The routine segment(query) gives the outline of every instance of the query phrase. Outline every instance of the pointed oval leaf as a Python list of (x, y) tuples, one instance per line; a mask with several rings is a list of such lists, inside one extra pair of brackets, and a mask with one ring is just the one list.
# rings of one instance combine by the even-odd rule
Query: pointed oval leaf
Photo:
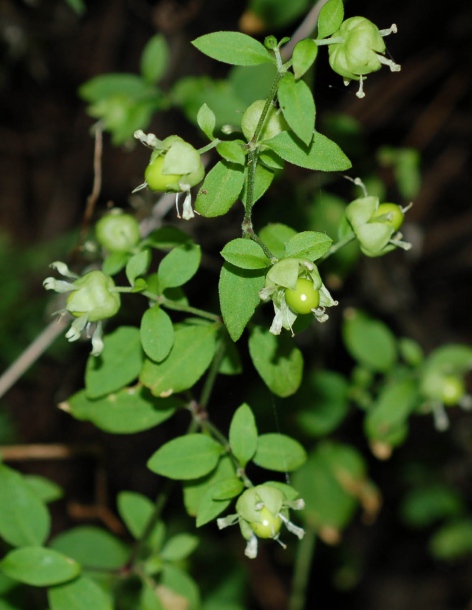
[(238, 198), (244, 185), (244, 168), (240, 165), (224, 161), (219, 161), (206, 176), (203, 184), (198, 193), (195, 204), (196, 211), (201, 215), (210, 218), (224, 215), (231, 207)]
[(192, 387), (200, 378), (211, 363), (215, 350), (215, 344), (216, 326), (212, 325), (177, 327), (174, 336), (174, 346), (168, 357), (159, 364), (150, 360), (145, 361), (140, 377), (141, 382), (150, 389), (153, 395), (166, 397), (173, 393), (177, 393)]
[(190, 534), (182, 533), (174, 536), (166, 543), (160, 554), (163, 560), (173, 562), (180, 561), (187, 558), (197, 547), (199, 543), (199, 538)]
[(252, 66), (264, 63), (275, 63), (274, 55), (269, 52), (262, 44), (251, 37), (243, 33), (227, 31), (220, 31), (201, 36), (192, 42), (195, 47), (203, 53), (216, 60), (233, 65), (248, 66)]
[(216, 118), (214, 113), (205, 102), (200, 108), (197, 115), (197, 122), (200, 128), (210, 140), (213, 140), (214, 135), (213, 134), (216, 122)]
[(145, 311), (141, 321), (140, 334), (142, 346), (147, 356), (153, 360), (159, 362), (166, 358), (172, 348), (174, 340), (174, 330), (172, 322), (167, 313), (157, 304)]
[(164, 36), (157, 34), (150, 39), (143, 50), (140, 67), (141, 73), (147, 82), (151, 84), (157, 83), (164, 75), (169, 62), (169, 50)]
[(318, 38), (325, 38), (330, 36), (338, 30), (343, 22), (344, 14), (344, 9), (343, 0), (329, 0), (321, 9), (318, 20)]
[(254, 366), (265, 383), (274, 394), (281, 397), (286, 397), (295, 393), (301, 383), (303, 371), (303, 357), (301, 351), (293, 345), (293, 343), (287, 335), (274, 336), (267, 328), (255, 327), (251, 333), (249, 340), (249, 350)]
[(93, 580), (85, 576), (81, 576), (69, 583), (50, 587), (48, 591), (48, 598), (50, 610), (113, 610), (113, 602), (111, 596), (99, 585)]
[(353, 309), (347, 309), (344, 315), (343, 332), (343, 337), (345, 345), (351, 356), (361, 364), (372, 371), (387, 372), (394, 366), (397, 358), (397, 346), (395, 337), (388, 327), (380, 321), (372, 319), (368, 317), (360, 311)]
[(253, 315), (256, 308), (260, 302), (259, 291), (264, 287), (265, 275), (264, 270), (249, 270), (241, 269), (226, 262), (222, 268), (219, 283), (219, 295), (221, 312), (227, 329), (230, 336), (233, 341), (237, 341), (242, 334), (247, 324)]
[(298, 233), (292, 228), (286, 225), (279, 223), (273, 223), (275, 224), (270, 224), (262, 228), (259, 234), (260, 238), (273, 254), (276, 258), (280, 259), (284, 257), (286, 244), (289, 240)]
[(50, 528), (50, 515), (45, 505), (31, 488), (27, 481), (16, 471), (0, 463), (0, 535), (5, 541), (14, 546), (41, 545), (48, 536)]
[(286, 72), (279, 85), (278, 94), (279, 103), (285, 119), (291, 128), (300, 139), (307, 145), (310, 143), (313, 137), (315, 124), (315, 105), (312, 93), (307, 84), (302, 80), (296, 80), (294, 76), (291, 72)]
[(151, 259), (151, 255), (150, 250), (146, 248), (134, 255), (130, 258), (126, 265), (126, 275), (129, 282), (131, 286), (134, 286), (137, 278), (144, 275), (147, 271), (149, 267)]
[[(156, 510), (156, 505), (148, 498), (140, 493), (129, 491), (119, 492), (117, 504), (120, 516), (131, 533), (133, 537), (137, 540), (141, 538), (145, 531)], [(148, 540), (151, 547), (158, 548), (162, 542), (165, 532), (165, 528), (162, 521), (157, 521), (149, 535)]]
[(308, 71), (315, 61), (318, 53), (318, 47), (314, 40), (309, 38), (307, 38), (298, 42), (294, 48), (292, 56), (292, 62), (294, 74), (296, 79), (299, 79)]
[(39, 475), (25, 475), (24, 480), (27, 484), (40, 499), (43, 503), (49, 503), (58, 500), (64, 496), (64, 492), (62, 488), (54, 482), (46, 478)]
[(243, 467), (252, 459), (256, 450), (258, 433), (254, 415), (249, 405), (244, 402), (236, 411), (232, 419), (229, 432), (229, 439), (231, 450), (233, 454)]
[(99, 357), (90, 356), (87, 362), (85, 377), (86, 395), (91, 399), (107, 395), (120, 389), (134, 381), (138, 376), (142, 366), (143, 358), (139, 329), (134, 327), (122, 326), (104, 338), (104, 349)]
[(178, 480), (191, 480), (207, 475), (215, 468), (224, 449), (220, 444), (204, 434), (193, 433), (174, 439), (166, 443), (152, 455), (147, 464), (148, 468), (157, 474)]
[(220, 253), (226, 261), (237, 267), (244, 269), (262, 269), (268, 267), (271, 263), (265, 254), (260, 245), (250, 239), (236, 238), (227, 244)]
[(287, 131), (283, 131), (273, 138), (264, 142), (283, 159), (295, 165), (308, 169), (323, 171), (343, 171), (351, 167), (351, 163), (347, 157), (336, 143), (329, 139), (325, 136), (315, 131), (314, 138), (308, 147), (296, 136)]
[(172, 249), (162, 260), (159, 265), (158, 272), (159, 287), (162, 291), (168, 288), (172, 288), (181, 286), (188, 282), (195, 274), (199, 267), (201, 259), (201, 247), (193, 243), (187, 243)]
[(292, 438), (283, 434), (275, 433), (270, 433), (259, 436), (257, 450), (254, 458), (254, 462), (261, 467), (279, 472), (290, 472), (299, 468), (306, 462), (306, 452), (300, 443)]
[(287, 242), (285, 250), (285, 257), (305, 258), (311, 261), (314, 261), (320, 258), (328, 251), (332, 244), (332, 239), (326, 234), (313, 231), (305, 231), (295, 235)]
[(241, 140), (233, 140), (229, 141), (224, 141), (217, 145), (217, 150), (220, 155), (227, 161), (238, 164), (244, 165), (246, 160), (246, 156), (244, 152), (243, 147), (245, 143)]
[(48, 586), (57, 584), (71, 580), (77, 576), (81, 570), (81, 566), (74, 560), (54, 550), (36, 546), (31, 546), (13, 550), (8, 553), (0, 562), (0, 568), (7, 576), (20, 582), (34, 586)]
[[(208, 492), (219, 482), (236, 476), (234, 464), (228, 455), (223, 455), (219, 461), (216, 468), (212, 472), (205, 476), (198, 479), (183, 482), (184, 502), (187, 513), (192, 516), (197, 516), (202, 505), (204, 497), (208, 499), (208, 503), (213, 505), (224, 502), (220, 500), (213, 500), (213, 491)], [(227, 503), (229, 506), (230, 499)]]

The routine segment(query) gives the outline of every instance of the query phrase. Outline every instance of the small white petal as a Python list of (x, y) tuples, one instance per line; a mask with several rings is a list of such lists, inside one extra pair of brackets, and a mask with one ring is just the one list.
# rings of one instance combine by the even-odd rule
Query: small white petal
[(51, 262), (50, 267), (56, 269), (62, 276), (67, 277), (73, 279), (78, 279), (79, 277), (78, 275), (70, 271), (70, 270), (66, 264), (60, 261), (56, 261), (52, 263)]
[(253, 559), (253, 558), (257, 557), (258, 546), (258, 542), (257, 537), (253, 534), (247, 543), (245, 550), (245, 555), (249, 558)]
[(69, 282), (61, 280), (57, 280), (52, 277), (48, 277), (43, 281), (43, 285), (46, 290), (54, 290), (55, 292), (62, 293), (69, 292), (75, 290), (75, 286)]
[(194, 218), (195, 215), (192, 206), (191, 194), (192, 193), (188, 192), (185, 198), (183, 205), (182, 213), (182, 217), (184, 220), (188, 220), (192, 218)]
[(278, 514), (280, 515), (278, 515), (284, 523), (288, 530), (296, 536), (301, 540), (304, 537), (305, 533), (304, 529), (295, 525), (290, 521), (281, 513)]
[(98, 322), (94, 332), (91, 339), (92, 347), (91, 355), (96, 357), (100, 355), (103, 350), (104, 345), (103, 340), (103, 326), (101, 322)]
[(223, 518), (218, 518), (217, 521), (217, 525), (219, 529), (223, 529), (229, 526), (231, 526), (235, 524), (239, 521), (239, 515), (237, 514), (233, 514), (227, 516)]

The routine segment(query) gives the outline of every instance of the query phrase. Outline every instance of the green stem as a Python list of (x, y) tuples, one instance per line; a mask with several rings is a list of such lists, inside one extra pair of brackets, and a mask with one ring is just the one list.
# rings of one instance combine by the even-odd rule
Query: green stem
[(331, 37), (326, 39), (315, 39), (314, 42), (319, 46), (327, 45), (332, 44), (341, 44), (345, 42), (345, 39), (339, 36), (335, 37)]
[(321, 260), (323, 260), (327, 258), (332, 255), (346, 245), (356, 239), (356, 237), (354, 233), (349, 233), (349, 234), (339, 241), (331, 246), (330, 248), (322, 258), (321, 256)]
[(315, 531), (308, 527), (305, 534), (304, 538), (299, 542), (295, 561), (294, 574), (292, 582), (292, 590), (288, 610), (304, 610), (306, 599), (306, 593), (310, 572), (311, 565), (315, 547), (316, 537)]
[(142, 294), (148, 298), (157, 302), (167, 308), (176, 311), (180, 311), (195, 315), (202, 318), (215, 322), (220, 323), (222, 319), (218, 315), (187, 305), (173, 301), (161, 295), (157, 295), (148, 291), (144, 291)]
[(206, 409), (212, 391), (217, 377), (220, 365), (225, 353), (226, 347), (224, 341), (222, 340), (213, 358), (211, 366), (209, 371), (205, 380), (204, 386), (200, 397), (199, 404), (202, 409)]
[(214, 148), (222, 142), (222, 141), (217, 138), (214, 139), (214, 140), (207, 145), (199, 149), (198, 150), (197, 152), (201, 155), (210, 150)]

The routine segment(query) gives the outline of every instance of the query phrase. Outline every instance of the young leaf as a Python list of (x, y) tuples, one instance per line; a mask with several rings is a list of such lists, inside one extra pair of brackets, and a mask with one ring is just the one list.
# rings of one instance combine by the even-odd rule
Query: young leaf
[(85, 377), (86, 395), (91, 399), (107, 395), (120, 389), (137, 379), (142, 366), (143, 358), (139, 330), (134, 327), (122, 326), (104, 338), (104, 349), (99, 357), (90, 356), (87, 362)]
[[(125, 524), (135, 539), (138, 540), (142, 537), (150, 520), (155, 512), (156, 506), (150, 499), (143, 495), (136, 492), (129, 491), (125, 491), (118, 494), (118, 502), (117, 500), (118, 511)], [(164, 526), (162, 522), (158, 521), (153, 528), (148, 539), (150, 546), (154, 548), (158, 548), (162, 540), (164, 533)]]
[(255, 327), (251, 333), (249, 341), (249, 350), (254, 366), (265, 383), (274, 394), (281, 397), (286, 397), (295, 393), (301, 383), (303, 371), (303, 356), (299, 349), (294, 346), (288, 335), (275, 336), (267, 329), (260, 327)]
[(157, 362), (164, 360), (169, 354), (174, 342), (174, 330), (172, 322), (167, 313), (158, 305), (155, 305), (146, 310), (141, 320), (140, 334), (142, 346), (144, 351), (148, 357)]
[(203, 53), (216, 60), (233, 65), (248, 66), (252, 66), (264, 63), (275, 63), (274, 55), (269, 52), (262, 44), (251, 37), (243, 33), (227, 31), (220, 31), (201, 36), (192, 42), (195, 47)]
[(42, 545), (49, 534), (50, 526), (50, 516), (46, 507), (29, 485), (19, 473), (0, 463), (0, 536), (9, 544), (16, 546)]
[(157, 83), (164, 75), (169, 62), (169, 50), (165, 39), (162, 35), (158, 34), (151, 38), (145, 47), (141, 57), (141, 66), (140, 64), (141, 73), (146, 81), (151, 84)]
[(226, 244), (226, 245), (221, 252), (221, 254), (226, 261), (237, 267), (244, 269), (262, 269), (267, 267), (270, 265), (270, 261), (264, 253), (261, 247), (255, 242), (249, 239), (237, 238)]
[(249, 406), (244, 402), (236, 411), (232, 419), (229, 432), (229, 439), (231, 450), (233, 454), (243, 468), (251, 460), (256, 451), (258, 434), (254, 414)]
[(190, 480), (204, 476), (211, 472), (216, 466), (224, 449), (221, 445), (210, 437), (203, 434), (194, 433), (176, 438), (164, 444), (152, 455), (147, 464), (148, 468), (155, 473), (176, 480)]
[(152, 396), (146, 388), (125, 388), (120, 391), (97, 399), (89, 399), (84, 391), (79, 392), (60, 405), (63, 410), (70, 413), (78, 420), (90, 421), (100, 429), (112, 434), (132, 434), (155, 427), (170, 418), (181, 405), (175, 397), (159, 398)]
[(160, 583), (164, 590), (170, 590), (173, 594), (173, 599), (177, 599), (181, 609), (189, 610), (200, 610), (201, 606), (200, 599), (199, 590), (195, 582), (186, 571), (170, 563), (165, 563), (161, 573), (161, 578)]
[(63, 497), (64, 493), (61, 487), (51, 480), (39, 475), (25, 475), (24, 480), (30, 488), (38, 497), (43, 503), (49, 503), (57, 500)]
[(223, 157), (226, 161), (237, 164), (241, 165), (245, 165), (246, 156), (242, 147), (245, 143), (241, 140), (233, 140), (229, 141), (224, 141), (217, 145), (217, 150), (221, 157)]
[(240, 194), (244, 184), (244, 168), (240, 165), (224, 161), (219, 161), (206, 176), (203, 184), (198, 193), (195, 203), (195, 210), (201, 215), (210, 218), (223, 215), (229, 210)]
[(160, 554), (161, 558), (165, 561), (173, 562), (185, 560), (197, 547), (199, 543), (199, 538), (195, 536), (185, 533), (174, 535), (167, 543), (166, 543)]
[(270, 224), (262, 228), (259, 234), (260, 238), (273, 254), (276, 258), (280, 259), (285, 256), (285, 248), (288, 241), (298, 233), (295, 230), (288, 226), (280, 223), (273, 223), (275, 224)]
[(278, 98), (284, 117), (291, 128), (300, 139), (308, 146), (313, 137), (315, 124), (315, 105), (312, 92), (306, 83), (302, 80), (296, 80), (294, 76), (291, 72), (286, 72), (279, 85), (278, 94)]
[(303, 465), (306, 460), (306, 452), (299, 442), (283, 434), (271, 433), (259, 436), (256, 453), (254, 457), (254, 462), (260, 467), (279, 472), (290, 472), (299, 468)]
[[(209, 474), (201, 478), (183, 482), (184, 502), (187, 513), (192, 516), (197, 516), (201, 509), (207, 511), (203, 507), (203, 500), (212, 515), (209, 520), (214, 519), (214, 514), (211, 510), (219, 510), (221, 503), (225, 506), (220, 510), (223, 510), (230, 504), (231, 500), (225, 501), (219, 500), (217, 501), (213, 499), (213, 487), (219, 482), (227, 480), (236, 476), (235, 467), (228, 455), (223, 455), (220, 459), (215, 469)], [(214, 504), (219, 504), (216, 508)]]
[(206, 491), (201, 498), (196, 516), (196, 526), (200, 527), (214, 520), (219, 515), (227, 509), (231, 503), (233, 499), (215, 499), (214, 495), (217, 493), (217, 485), (206, 490)]
[(131, 286), (134, 286), (136, 278), (145, 275), (149, 267), (151, 260), (151, 255), (150, 250), (146, 248), (134, 255), (130, 258), (126, 265), (126, 275), (129, 282)]
[(214, 500), (228, 500), (233, 498), (239, 495), (243, 491), (245, 487), (243, 483), (240, 478), (236, 477), (233, 477), (219, 481), (211, 488), (212, 492), (212, 496)]
[(318, 20), (318, 37), (322, 39), (332, 35), (334, 33), (339, 29), (343, 21), (344, 15), (344, 11), (343, 0), (329, 0), (321, 9)]
[(210, 364), (214, 354), (216, 327), (212, 325), (205, 325), (201, 326), (183, 326), (175, 328), (174, 341), (174, 346), (168, 357), (159, 364), (146, 359), (140, 377), (141, 383), (150, 389), (153, 395), (166, 397), (173, 393), (178, 393), (191, 387), (198, 381)]
[(10, 551), (0, 562), (0, 569), (9, 577), (26, 584), (34, 586), (48, 586), (69, 581), (76, 577), (81, 572), (81, 567), (77, 562), (57, 551), (37, 546), (30, 546)]
[(219, 295), (221, 312), (230, 337), (233, 341), (237, 341), (242, 334), (247, 324), (253, 315), (256, 308), (260, 302), (259, 291), (264, 287), (265, 275), (264, 270), (244, 270), (225, 262), (222, 268), (219, 283)]
[(201, 256), (201, 251), (200, 246), (192, 243), (188, 243), (174, 248), (163, 258), (159, 265), (158, 272), (159, 286), (162, 291), (166, 289), (181, 286), (188, 282), (196, 273), (200, 264)]
[(129, 553), (128, 547), (112, 534), (103, 529), (93, 526), (78, 526), (60, 534), (53, 539), (51, 546), (54, 550), (66, 555), (89, 569), (103, 570), (107, 571), (116, 570), (120, 568), (126, 563)]
[(71, 582), (49, 588), (48, 593), (48, 598), (50, 610), (113, 610), (113, 601), (109, 593), (93, 580), (85, 576), (81, 576)]
[(304, 231), (293, 236), (287, 243), (285, 249), (285, 257), (304, 258), (314, 261), (322, 257), (329, 249), (332, 243), (332, 239), (327, 234), (311, 231)]
[(393, 334), (387, 326), (378, 320), (371, 319), (358, 310), (347, 309), (344, 316), (343, 333), (343, 339), (346, 347), (352, 357), (361, 364), (372, 371), (385, 372), (389, 371), (395, 364), (397, 357), (397, 344)]
[(298, 42), (294, 48), (292, 56), (292, 62), (295, 78), (298, 80), (308, 71), (315, 61), (318, 53), (318, 47), (312, 38), (307, 38)]
[(200, 128), (211, 141), (214, 137), (214, 131), (216, 122), (216, 118), (214, 113), (205, 102), (200, 108), (197, 114), (197, 123)]
[(308, 169), (323, 171), (343, 171), (351, 167), (350, 161), (336, 143), (316, 131), (312, 141), (308, 147), (294, 135), (287, 131), (283, 131), (273, 138), (264, 142), (265, 145), (270, 147), (274, 151), (283, 159), (295, 165)]

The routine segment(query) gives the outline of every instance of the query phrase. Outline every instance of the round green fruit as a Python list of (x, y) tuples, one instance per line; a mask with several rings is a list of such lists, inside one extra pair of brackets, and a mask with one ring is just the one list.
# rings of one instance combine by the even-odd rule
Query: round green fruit
[(295, 290), (289, 289), (285, 289), (285, 295), (286, 303), (294, 313), (301, 314), (306, 314), (311, 313), (312, 309), (316, 309), (319, 305), (320, 301), (320, 297), (319, 290), (313, 287), (313, 282), (307, 279), (299, 278)]
[(94, 270), (89, 272), (74, 282), (75, 289), (69, 295), (66, 302), (66, 309), (75, 317), (81, 317), (87, 314), (89, 322), (96, 322), (113, 316), (119, 311), (121, 302), (120, 293), (114, 292), (115, 284), (111, 277), (99, 270)]
[(147, 167), (145, 171), (145, 180), (149, 188), (154, 191), (158, 191), (175, 190), (179, 182), (183, 175), (181, 174), (163, 174), (162, 170), (165, 158), (163, 154), (162, 156), (156, 157)]
[(466, 393), (465, 385), (462, 379), (455, 375), (447, 375), (442, 379), (441, 394), (441, 400), (445, 406), (455, 406)]
[(373, 217), (373, 220), (378, 219), (393, 227), (393, 228), (397, 232), (402, 225), (404, 220), (404, 214), (400, 206), (396, 204), (392, 203), (383, 203), (378, 206), (378, 208)]
[[(289, 127), (280, 111), (277, 111), (275, 107), (271, 105), (266, 116), (263, 127), (259, 135), (259, 140), (267, 140), (273, 138), (281, 132), (289, 129)], [(247, 140), (251, 140), (255, 132), (265, 104), (267, 100), (257, 100), (247, 108), (243, 115), (241, 122), (241, 128)]]
[(259, 512), (260, 513), (261, 521), (251, 522), (250, 526), (256, 536), (265, 539), (274, 538), (279, 533), (282, 524), (282, 520), (279, 515), (273, 515), (265, 505)]
[(137, 220), (131, 215), (116, 211), (103, 216), (97, 223), (95, 229), (97, 241), (109, 252), (127, 252), (139, 243), (140, 239), (139, 226)]

